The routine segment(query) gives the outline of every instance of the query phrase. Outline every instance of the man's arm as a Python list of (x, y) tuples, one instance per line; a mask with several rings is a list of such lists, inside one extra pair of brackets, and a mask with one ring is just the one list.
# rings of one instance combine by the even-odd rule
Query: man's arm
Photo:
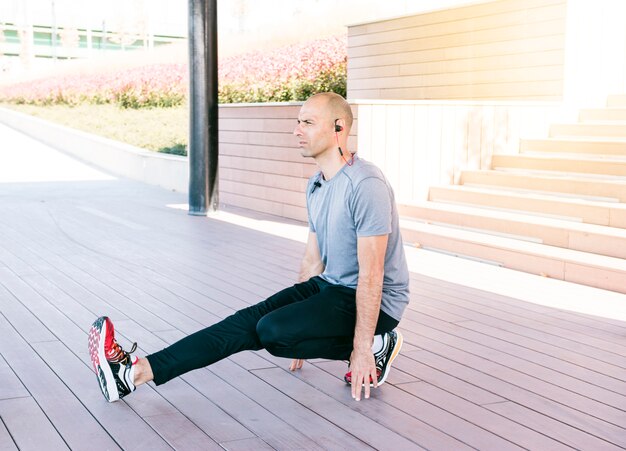
[(301, 264), (298, 282), (303, 282), (308, 280), (312, 277), (319, 275), (324, 271), (324, 265), (321, 258), (316, 233), (309, 231), (309, 233), (304, 255)]
[[(308, 238), (303, 259), (302, 259), (298, 282), (304, 282), (308, 280), (312, 277), (316, 276), (322, 273), (324, 269), (324, 265), (321, 259), (317, 238), (314, 232), (309, 231)], [(304, 361), (303, 359), (293, 359), (289, 367), (290, 371), (294, 371), (303, 367), (302, 366)]]
[(371, 348), (380, 310), (384, 273), (384, 265), (388, 235), (359, 237), (357, 244), (359, 271), (356, 294), (356, 321), (352, 355), (350, 359), (350, 365), (352, 385), (352, 397), (358, 401), (361, 396), (361, 388), (364, 384), (365, 398), (369, 398), (370, 392), (369, 380), (372, 379), (375, 387), (377, 386), (377, 377), (375, 363)]

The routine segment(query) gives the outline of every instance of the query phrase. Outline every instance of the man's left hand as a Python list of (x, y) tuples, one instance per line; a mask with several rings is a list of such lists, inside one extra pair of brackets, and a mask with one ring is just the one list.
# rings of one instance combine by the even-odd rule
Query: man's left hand
[(350, 361), (351, 381), (352, 397), (358, 402), (361, 398), (362, 387), (364, 391), (364, 398), (368, 399), (370, 395), (370, 380), (375, 388), (378, 386), (377, 370), (376, 372), (375, 360), (370, 348), (365, 349), (367, 350), (360, 350), (354, 349), (351, 355)]
[(302, 368), (304, 361), (304, 359), (293, 359), (290, 364), (289, 369), (291, 371), (295, 371)]

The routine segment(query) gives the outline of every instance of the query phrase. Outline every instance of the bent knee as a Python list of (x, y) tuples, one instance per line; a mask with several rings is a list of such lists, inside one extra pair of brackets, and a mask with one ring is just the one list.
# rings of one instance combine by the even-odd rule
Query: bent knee
[(266, 315), (257, 322), (256, 331), (260, 342), (265, 349), (269, 346), (273, 346), (279, 339), (280, 333), (279, 329), (275, 323)]
[(263, 347), (268, 350), (271, 354), (276, 355), (277, 349), (288, 349), (292, 347), (293, 343), (289, 336), (290, 336), (289, 329), (280, 323), (272, 320), (272, 315), (265, 315), (257, 324), (256, 331), (260, 342)]

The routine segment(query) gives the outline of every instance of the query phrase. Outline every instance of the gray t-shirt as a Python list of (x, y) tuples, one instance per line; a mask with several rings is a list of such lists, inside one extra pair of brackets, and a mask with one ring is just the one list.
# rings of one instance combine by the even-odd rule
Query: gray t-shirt
[(398, 215), (393, 190), (380, 170), (373, 164), (355, 156), (352, 166), (345, 165), (332, 179), (325, 181), (320, 171), (308, 180), (307, 192), (307, 202), (309, 225), (310, 230), (316, 234), (321, 256), (325, 269), (320, 276), (329, 283), (338, 284), (356, 289), (358, 278), (357, 238), (389, 234), (385, 258), (383, 288), (381, 309), (390, 316), (399, 321), (409, 301), (409, 274), (400, 233)]

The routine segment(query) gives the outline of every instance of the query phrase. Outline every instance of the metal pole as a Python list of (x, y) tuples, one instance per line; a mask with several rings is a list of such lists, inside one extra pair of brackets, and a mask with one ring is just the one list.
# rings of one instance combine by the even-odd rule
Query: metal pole
[(217, 175), (218, 167), (218, 107), (217, 84), (217, 0), (189, 0), (190, 110), (189, 163), (190, 167), (189, 194), (189, 215), (206, 215), (209, 207), (213, 210), (217, 210), (218, 204)]

